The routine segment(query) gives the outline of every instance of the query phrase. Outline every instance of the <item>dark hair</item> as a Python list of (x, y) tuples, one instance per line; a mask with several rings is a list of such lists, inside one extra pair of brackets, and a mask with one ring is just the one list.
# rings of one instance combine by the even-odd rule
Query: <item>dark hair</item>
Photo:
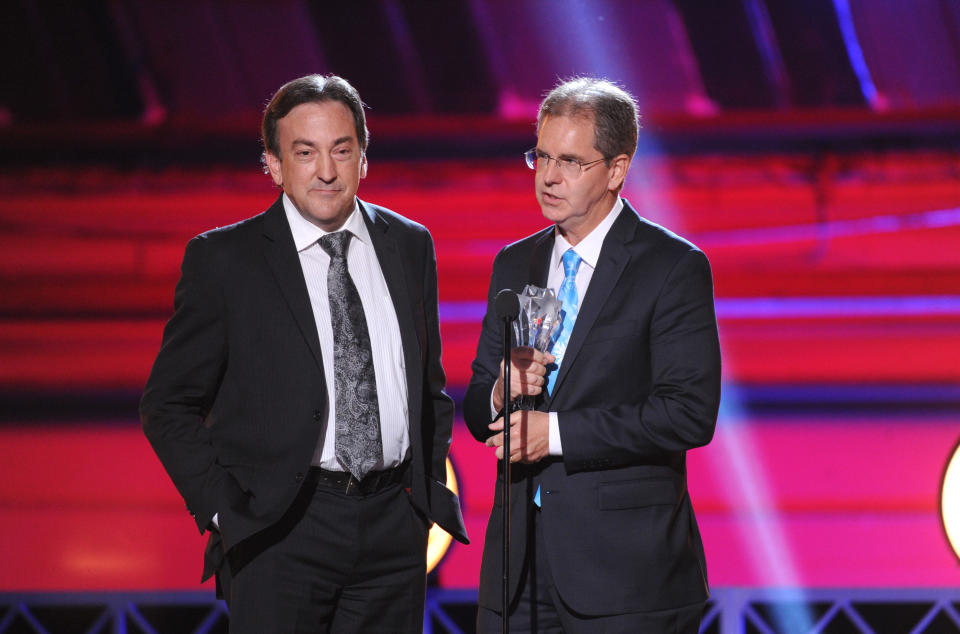
[(305, 103), (336, 101), (343, 103), (353, 115), (358, 142), (362, 151), (366, 152), (369, 140), (369, 132), (366, 126), (364, 105), (356, 89), (345, 79), (332, 74), (326, 76), (314, 74), (295, 79), (283, 85), (272, 97), (263, 114), (261, 134), (265, 152), (281, 157), (276, 123), (296, 107)]
[(637, 147), (639, 130), (638, 109), (635, 98), (622, 88), (607, 80), (588, 77), (577, 77), (561, 82), (547, 94), (539, 109), (537, 125), (538, 132), (546, 116), (583, 116), (592, 115), (595, 127), (594, 147), (602, 154), (608, 167), (613, 158), (622, 154), (632, 157)]

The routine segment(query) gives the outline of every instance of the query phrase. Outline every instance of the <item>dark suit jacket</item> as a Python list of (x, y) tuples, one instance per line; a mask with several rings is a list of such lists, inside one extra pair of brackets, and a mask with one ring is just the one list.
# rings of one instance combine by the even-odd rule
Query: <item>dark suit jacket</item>
[[(218, 567), (217, 555), (277, 521), (291, 504), (309, 468), (327, 410), (327, 394), (318, 335), (299, 258), (280, 198), (266, 212), (234, 225), (204, 233), (188, 243), (175, 296), (175, 313), (165, 327), (163, 342), (141, 400), (140, 413), (145, 433), (202, 532), (206, 529), (217, 512), (224, 549), (209, 548), (204, 580)], [(411, 500), (418, 509), (462, 541), (466, 538), (457, 497), (445, 487), (445, 462), (451, 437), (454, 404), (444, 392), (445, 375), (441, 365), (435, 252), (427, 229), (384, 208), (359, 202), (397, 314), (406, 368), (412, 464)]]
[[(719, 405), (720, 357), (710, 267), (702, 251), (664, 228), (640, 218), (627, 202), (605, 239), (596, 268), (580, 308), (552, 395), (537, 408), (558, 413), (563, 456), (531, 465), (513, 464), (511, 494), (511, 597), (516, 594), (531, 513), (540, 512), (547, 555), (559, 594), (572, 609), (585, 614), (612, 614), (668, 609), (706, 600), (708, 593), (705, 558), (686, 483), (685, 451), (711, 441)], [(493, 299), (502, 288), (521, 290), (527, 282), (545, 287), (555, 230), (551, 227), (504, 248), (494, 262), (486, 314), (464, 406), (465, 421), (478, 441), (489, 437), (490, 394), (497, 377), (502, 350), (502, 328), (495, 315)], [(501, 604), (502, 542), (500, 481), (487, 530), (479, 593), (480, 604), (499, 611)], [(537, 485), (541, 485), (542, 510), (535, 511), (531, 501)]]

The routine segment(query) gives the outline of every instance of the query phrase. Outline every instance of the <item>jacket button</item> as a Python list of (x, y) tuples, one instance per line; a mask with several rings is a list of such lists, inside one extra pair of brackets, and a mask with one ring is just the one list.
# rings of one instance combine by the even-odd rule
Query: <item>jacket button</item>
[(320, 421), (322, 417), (322, 414), (320, 410), (315, 410), (313, 414), (313, 419), (316, 421)]
[(299, 472), (295, 474), (295, 481), (299, 483), (303, 481), (304, 477), (303, 473)]

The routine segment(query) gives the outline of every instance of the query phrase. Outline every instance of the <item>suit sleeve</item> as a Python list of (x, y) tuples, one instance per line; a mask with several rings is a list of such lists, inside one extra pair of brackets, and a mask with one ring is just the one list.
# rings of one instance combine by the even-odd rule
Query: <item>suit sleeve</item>
[(442, 348), (439, 324), (439, 311), (437, 269), (436, 255), (432, 239), (427, 233), (424, 284), (424, 306), (428, 342), (426, 364), (425, 388), (428, 392), (427, 396), (433, 416), (433, 432), (432, 451), (430, 466), (432, 479), (444, 484), (446, 483), (446, 461), (451, 443), (454, 412), (453, 400), (444, 392), (446, 382), (445, 373), (442, 364)]
[(476, 357), (472, 364), (472, 376), (464, 400), (464, 420), (469, 430), (476, 439), (482, 442), (494, 433), (487, 428), (492, 421), (490, 409), (490, 396), (499, 375), (500, 362), (502, 358), (502, 327), (498, 319), (494, 308), (496, 295), (499, 291), (499, 283), (497, 277), (498, 263), (503, 253), (502, 249), (495, 258), (489, 286), (487, 308), (482, 322), (480, 336), (478, 341)]
[(569, 471), (625, 466), (653, 456), (682, 451), (707, 444), (714, 434), (720, 395), (720, 352), (710, 267), (705, 255), (697, 250), (689, 250), (681, 256), (667, 275), (656, 301), (649, 327), (649, 351), (651, 382), (647, 398), (639, 403), (625, 401), (605, 407), (575, 409), (557, 412), (565, 462)]
[(220, 501), (226, 472), (217, 463), (208, 428), (203, 422), (214, 401), (226, 363), (226, 335), (219, 290), (215, 286), (208, 260), (209, 243), (204, 237), (195, 238), (187, 245), (174, 298), (174, 313), (165, 328), (161, 348), (155, 361), (140, 404), (140, 415), (144, 432), (161, 462), (185, 501), (201, 532), (208, 527)]

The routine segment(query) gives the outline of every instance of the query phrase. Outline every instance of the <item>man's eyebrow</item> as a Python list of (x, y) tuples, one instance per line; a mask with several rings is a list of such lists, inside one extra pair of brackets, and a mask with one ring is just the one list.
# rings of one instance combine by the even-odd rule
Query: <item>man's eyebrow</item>
[(317, 147), (315, 143), (309, 140), (303, 139), (296, 139), (292, 142), (292, 146), (303, 145), (313, 148)]
[(540, 154), (550, 156), (559, 160), (567, 160), (572, 159), (581, 162), (585, 162), (582, 156), (574, 154), (567, 153), (563, 153), (555, 157), (546, 152), (538, 147), (537, 146), (536, 151)]
[(352, 141), (355, 137), (348, 135), (336, 139), (333, 143), (333, 147), (341, 144), (344, 143)]

